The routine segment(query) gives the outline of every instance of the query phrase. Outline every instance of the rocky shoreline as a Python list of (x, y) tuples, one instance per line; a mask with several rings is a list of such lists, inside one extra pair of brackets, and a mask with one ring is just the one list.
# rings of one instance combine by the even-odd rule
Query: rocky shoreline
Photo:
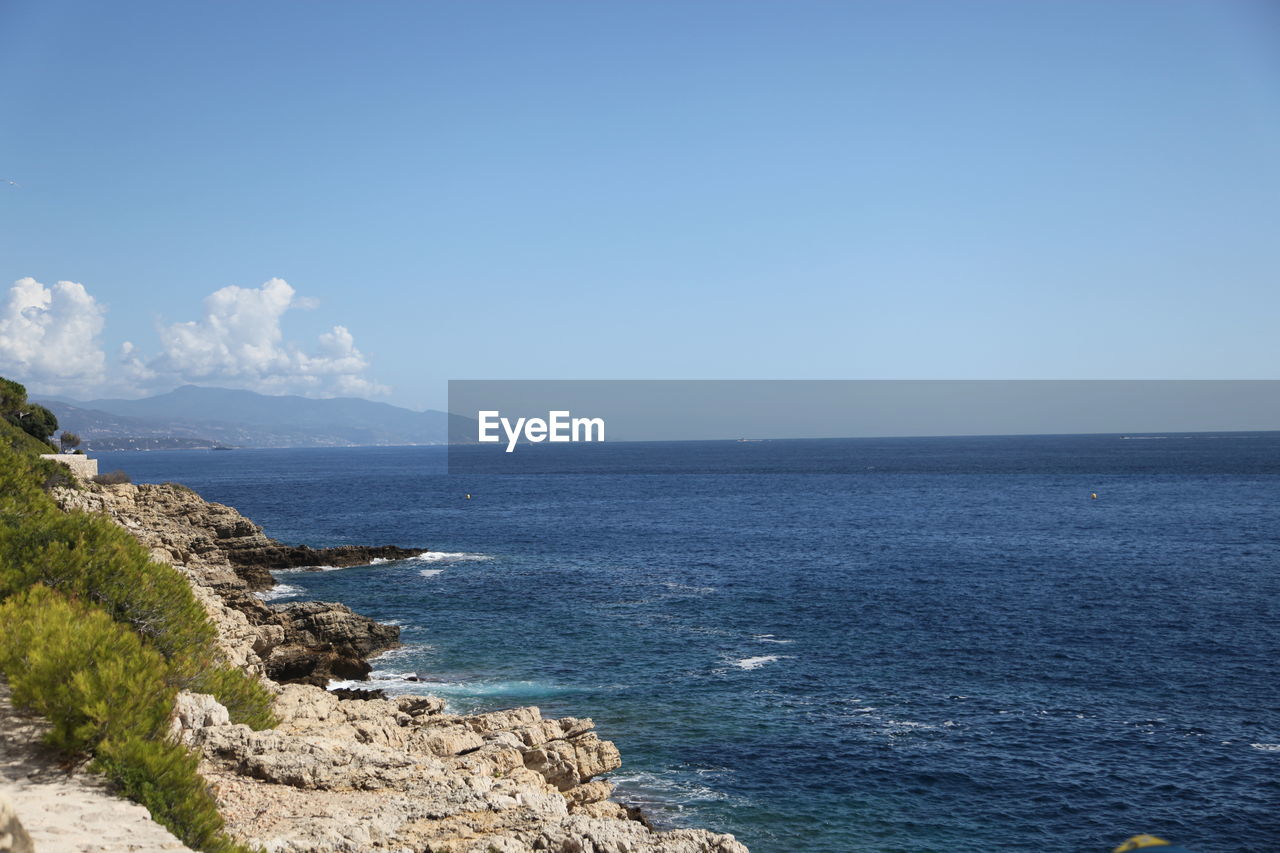
[(216, 626), (226, 659), (262, 678), (277, 695), (275, 706), (281, 725), (263, 732), (230, 723), (225, 709), (207, 695), (180, 693), (172, 733), (201, 753), (201, 773), (211, 783), (229, 831), (241, 841), (274, 853), (352, 853), (369, 850), (479, 853), (747, 853), (733, 837), (700, 830), (655, 831), (640, 813), (610, 799), (614, 785), (602, 777), (622, 764), (615, 745), (598, 737), (589, 718), (546, 719), (533, 707), (475, 715), (450, 715), (439, 698), (418, 696), (382, 697), (324, 690), (330, 679), (365, 679), (370, 669), (369, 658), (399, 644), (399, 629), (357, 614), (338, 602), (265, 603), (255, 593), (274, 585), (270, 569), (354, 565), (413, 556), (423, 549), (342, 547), (331, 549), (300, 548), (275, 542), (233, 508), (206, 501), (182, 485), (120, 485), (59, 490), (55, 496), (64, 509), (102, 512), (130, 531), (158, 559), (172, 564), (186, 576)]

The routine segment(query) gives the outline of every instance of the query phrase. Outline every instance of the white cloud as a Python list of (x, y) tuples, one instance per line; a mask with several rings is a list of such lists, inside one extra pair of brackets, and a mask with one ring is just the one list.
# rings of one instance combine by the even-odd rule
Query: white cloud
[(357, 348), (349, 328), (339, 324), (320, 336), (310, 351), (284, 339), (280, 321), (290, 309), (315, 309), (317, 301), (297, 296), (294, 288), (282, 279), (271, 279), (258, 288), (224, 287), (206, 297), (201, 319), (159, 325), (160, 353), (148, 358), (131, 340), (123, 343), (110, 376), (99, 340), (106, 310), (78, 283), (62, 281), (48, 288), (29, 277), (15, 282), (0, 310), (0, 374), (25, 383), (36, 393), (84, 396), (153, 393), (186, 383), (232, 387), (279, 394), (375, 396), (389, 393), (389, 389), (366, 378), (370, 360)]
[(0, 311), (0, 374), (28, 384), (34, 392), (45, 394), (84, 394), (99, 390), (104, 382), (105, 357), (98, 340), (104, 325), (104, 310), (79, 282), (59, 281), (50, 288), (27, 276), (14, 283)]
[(145, 364), (133, 354), (132, 344), (127, 343), (121, 354), (128, 370), (141, 381), (190, 382), (246, 388), (268, 393), (371, 395), (385, 394), (390, 390), (364, 377), (369, 365), (346, 326), (338, 326), (319, 336), (317, 349), (311, 354), (284, 340), (280, 320), (289, 309), (314, 307), (315, 302), (297, 297), (294, 288), (278, 277), (256, 289), (227, 286), (205, 298), (203, 318), (159, 327), (162, 354)]

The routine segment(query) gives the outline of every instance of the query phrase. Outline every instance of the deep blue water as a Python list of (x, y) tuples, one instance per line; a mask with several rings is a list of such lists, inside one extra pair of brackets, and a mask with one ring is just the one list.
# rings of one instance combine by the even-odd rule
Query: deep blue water
[[(401, 622), (407, 646), (375, 662), (388, 687), (441, 693), (459, 710), (537, 704), (550, 714), (590, 715), (623, 752), (624, 768), (614, 775), (624, 799), (646, 804), (661, 823), (731, 830), (757, 853), (1021, 850), (1104, 851), (1139, 831), (1165, 836), (1202, 853), (1280, 848), (1280, 433), (1124, 442), (1119, 436), (595, 446), (582, 475), (442, 475), (442, 448), (102, 453), (104, 469), (123, 467), (138, 481), (177, 480), (239, 509), (288, 542), (422, 545), (454, 556), (279, 577), (301, 597), (340, 600), (373, 617)], [(394, 679), (409, 671), (436, 680), (419, 686)]]

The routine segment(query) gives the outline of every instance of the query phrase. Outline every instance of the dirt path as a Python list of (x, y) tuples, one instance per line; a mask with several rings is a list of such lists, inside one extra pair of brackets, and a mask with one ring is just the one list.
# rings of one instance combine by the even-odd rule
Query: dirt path
[(112, 795), (101, 777), (81, 770), (68, 773), (39, 741), (48, 724), (15, 712), (10, 701), (8, 686), (0, 681), (0, 797), (7, 799), (34, 843), (35, 853), (122, 853), (126, 851), (189, 851), (170, 832), (152, 820), (144, 807)]

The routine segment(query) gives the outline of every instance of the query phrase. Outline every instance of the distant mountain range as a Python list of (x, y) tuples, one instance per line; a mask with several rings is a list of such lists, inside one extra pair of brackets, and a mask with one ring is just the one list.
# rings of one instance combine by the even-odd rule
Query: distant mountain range
[(450, 414), (433, 410), (418, 412), (386, 404), (355, 398), (314, 399), (295, 396), (271, 396), (245, 391), (187, 385), (165, 394), (140, 399), (58, 400), (39, 401), (57, 416), (60, 427), (80, 435), (90, 450), (211, 448), (216, 447), (305, 447), (446, 444)]

